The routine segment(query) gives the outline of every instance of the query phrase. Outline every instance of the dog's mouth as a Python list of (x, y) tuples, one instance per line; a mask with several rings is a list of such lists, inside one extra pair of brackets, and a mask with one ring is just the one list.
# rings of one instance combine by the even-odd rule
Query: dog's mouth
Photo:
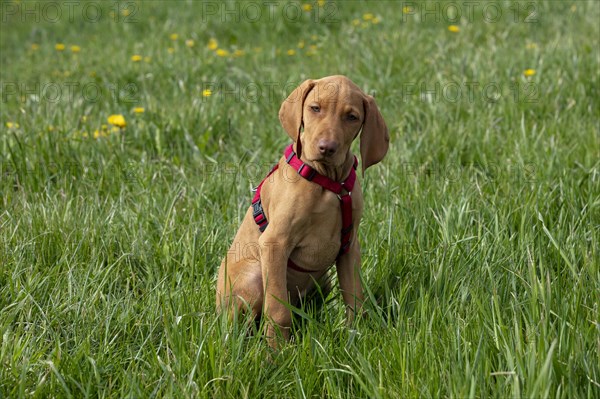
[(315, 157), (307, 159), (320, 174), (326, 175), (336, 180), (339, 176), (344, 165), (344, 161), (343, 157), (340, 161), (339, 157), (333, 156), (315, 156)]
[(324, 153), (317, 149), (308, 154), (307, 152), (307, 159), (312, 162), (317, 162), (321, 164), (326, 165), (330, 167), (338, 167), (341, 161), (343, 164), (343, 156), (340, 160), (339, 152), (331, 153)]
[(307, 159), (311, 162), (320, 164), (327, 167), (336, 167), (340, 166), (337, 161), (336, 163), (335, 161), (335, 157), (331, 156), (329, 156), (317, 155), (317, 156)]
[(317, 155), (313, 159), (309, 159), (313, 162), (317, 162), (325, 165), (329, 165), (331, 166), (333, 165), (333, 161), (332, 157), (327, 156)]

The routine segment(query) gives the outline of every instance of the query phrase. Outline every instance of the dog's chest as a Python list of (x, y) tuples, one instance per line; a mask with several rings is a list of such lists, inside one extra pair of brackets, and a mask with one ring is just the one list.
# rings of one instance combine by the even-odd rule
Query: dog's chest
[(310, 213), (307, 217), (311, 219), (305, 232), (301, 238), (297, 246), (293, 252), (293, 256), (305, 265), (309, 265), (315, 268), (328, 267), (335, 261), (340, 250), (342, 218), (338, 198), (332, 193), (326, 193), (320, 201), (314, 204)]

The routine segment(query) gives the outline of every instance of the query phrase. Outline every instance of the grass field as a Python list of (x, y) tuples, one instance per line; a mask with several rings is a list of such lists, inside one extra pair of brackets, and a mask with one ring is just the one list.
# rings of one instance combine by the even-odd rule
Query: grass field
[[(595, 1), (399, 2), (166, 2), (59, 2), (2, 1), (1, 6), (0, 219), (0, 398), (44, 397), (385, 398), (600, 398), (600, 101), (600, 3)], [(276, 117), (281, 101), (303, 79), (343, 73), (375, 97), (391, 131), (391, 148), (384, 162), (368, 170), (363, 180), (366, 207), (360, 233), (363, 252), (363, 278), (368, 291), (368, 316), (347, 328), (339, 292), (331, 293), (322, 312), (298, 312), (293, 341), (274, 356), (259, 334), (249, 336), (242, 325), (229, 325), (214, 313), (215, 273), (251, 200), (250, 186), (257, 184), (289, 142)]]

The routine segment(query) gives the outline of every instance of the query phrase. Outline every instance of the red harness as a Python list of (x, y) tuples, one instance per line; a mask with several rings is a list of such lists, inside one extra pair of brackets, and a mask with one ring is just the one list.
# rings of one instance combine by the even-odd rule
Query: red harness
[[(293, 150), (293, 146), (291, 143), (285, 150), (284, 155), (288, 164), (301, 176), (307, 180), (315, 183), (337, 195), (340, 201), (340, 206), (342, 214), (341, 247), (337, 257), (348, 252), (351, 240), (351, 234), (353, 229), (352, 216), (352, 200), (351, 195), (356, 179), (356, 174), (355, 170), (358, 164), (357, 158), (355, 157), (353, 166), (348, 177), (342, 182), (338, 182), (320, 174), (310, 166), (301, 161)], [(261, 202), (260, 194), (263, 183), (269, 177), (277, 170), (279, 165), (276, 164), (262, 182), (257, 187), (252, 201), (253, 213), (253, 217), (261, 232), (267, 228), (268, 224)], [(288, 260), (288, 267), (297, 271), (304, 272), (312, 272), (296, 265), (290, 260)], [(341, 195), (343, 190), (346, 190), (346, 194)]]

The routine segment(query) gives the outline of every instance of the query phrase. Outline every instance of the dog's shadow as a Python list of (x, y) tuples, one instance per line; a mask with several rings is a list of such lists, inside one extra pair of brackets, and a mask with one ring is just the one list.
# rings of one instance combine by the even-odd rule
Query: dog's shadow
[[(405, 318), (413, 314), (418, 294), (417, 289), (406, 286), (398, 275), (390, 274), (384, 279), (363, 283), (365, 295), (362, 312), (357, 317), (355, 323), (369, 329), (387, 328), (399, 322), (401, 318)], [(339, 319), (343, 308), (345, 307), (337, 281), (337, 274), (333, 272), (328, 275), (326, 288), (322, 289), (318, 286), (295, 305), (281, 301), (290, 311), (292, 315), (291, 335), (293, 340), (301, 340), (304, 335), (316, 329), (333, 333), (340, 325)], [(254, 319), (248, 332), (251, 337), (261, 333), (264, 326), (264, 319), (260, 315)]]
[[(373, 282), (363, 281), (364, 299), (362, 310), (356, 317), (358, 324), (367, 326), (371, 328), (386, 328), (413, 314), (418, 297), (418, 288), (406, 285), (401, 277), (395, 274), (390, 274)], [(301, 335), (308, 325), (312, 323), (326, 328), (338, 325), (337, 318), (340, 314), (341, 309), (345, 307), (337, 281), (336, 273), (330, 273), (328, 280), (329, 287), (326, 292), (319, 290), (314, 290), (296, 307), (290, 306), (293, 319), (293, 330), (295, 335)]]

